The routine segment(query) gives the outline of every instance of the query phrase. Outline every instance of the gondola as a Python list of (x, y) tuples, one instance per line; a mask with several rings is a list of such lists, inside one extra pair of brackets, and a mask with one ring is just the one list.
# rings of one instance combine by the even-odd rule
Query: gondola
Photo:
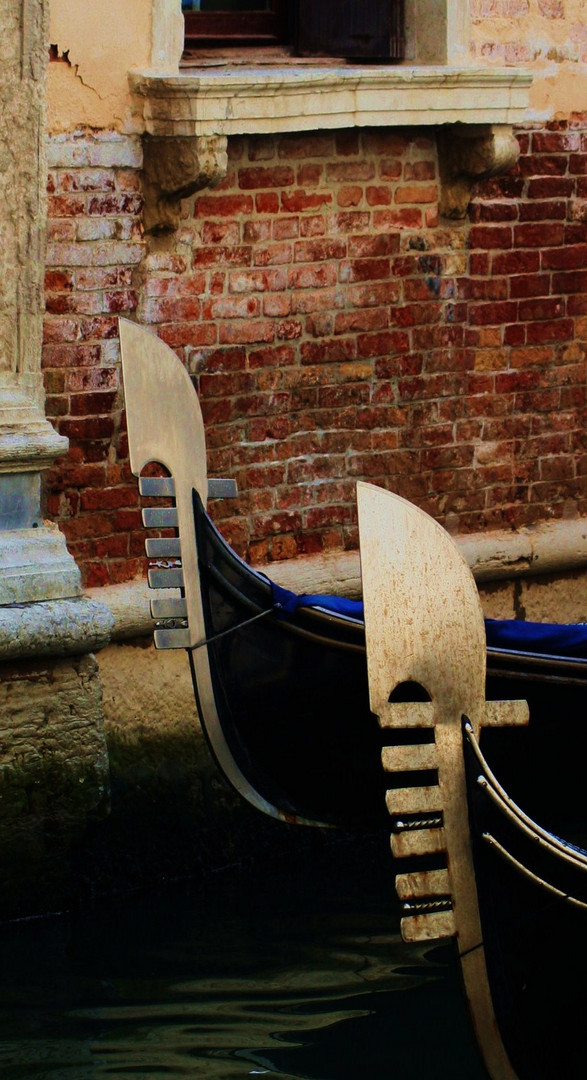
[[(584, 778), (587, 755), (587, 718), (580, 660), (568, 680), (520, 683), (528, 700), (487, 700), (485, 671), (486, 631), (473, 577), (454, 544), (432, 519), (398, 497), (362, 484), (358, 494), (370, 703), (389, 739), (382, 759), (389, 776), (387, 801), (396, 866), (396, 890), (403, 909), (402, 932), (407, 941), (453, 939), (474, 1029), (487, 1071), (492, 1080), (557, 1080), (584, 1075), (583, 1017), (587, 998), (587, 807)], [(397, 703), (395, 691), (408, 681), (426, 689), (426, 701)]]
[[(405, 940), (454, 940), (479, 1049), (491, 1080), (556, 1080), (583, 1075), (580, 1029), (587, 979), (587, 818), (583, 782), (586, 746), (587, 627), (484, 621), (473, 576), (451, 538), (433, 519), (399, 497), (361, 482), (357, 487), (364, 601), (292, 594), (247, 565), (228, 547), (206, 512), (206, 497), (230, 493), (230, 482), (207, 480), (203, 425), (197, 396), (182, 365), (165, 345), (133, 323), (119, 321), (131, 464), (142, 495), (158, 502), (143, 509), (144, 526), (168, 532), (146, 541), (157, 647), (187, 649), (200, 720), (214, 757), (229, 782), (258, 809), (289, 822), (358, 828), (389, 827)], [(143, 474), (150, 462), (163, 466), (164, 477)]]
[[(187, 649), (200, 721), (211, 750), (223, 774), (242, 796), (267, 814), (295, 823), (362, 828), (386, 823), (385, 778), (381, 769), (382, 733), (369, 705), (362, 602), (323, 596), (294, 596), (242, 561), (225, 542), (206, 512), (206, 500), (232, 491), (230, 482), (207, 480), (203, 421), (197, 396), (183, 365), (162, 341), (136, 324), (120, 319), (120, 336), (131, 466), (142, 494), (156, 504), (142, 510), (145, 527), (175, 533), (146, 540), (157, 648)], [(587, 629), (551, 628), (549, 639), (521, 648), (513, 636), (516, 624), (488, 623), (488, 691), (491, 696), (516, 696), (521, 680), (527, 694), (547, 695), (555, 686), (587, 682)], [(154, 462), (164, 467), (165, 476), (144, 476), (145, 466)], [(553, 647), (554, 635), (574, 639)], [(533, 633), (530, 624), (517, 625), (527, 634)], [(542, 626), (534, 634), (548, 633)]]

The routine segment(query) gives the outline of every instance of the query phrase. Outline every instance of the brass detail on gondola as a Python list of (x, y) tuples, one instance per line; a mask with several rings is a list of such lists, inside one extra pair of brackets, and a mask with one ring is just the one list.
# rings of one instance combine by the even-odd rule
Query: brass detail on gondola
[(165, 558), (181, 558), (181, 547), (179, 537), (153, 538), (149, 537), (145, 539), (145, 551), (148, 558), (158, 559)]
[(424, 743), (424, 744), (389, 746), (384, 747), (382, 751), (382, 763), (386, 772), (400, 772), (427, 770), (433, 770), (437, 768), (437, 760), (435, 747), (433, 743)]
[(171, 507), (148, 507), (142, 509), (142, 518), (143, 524), (147, 529), (166, 528), (178, 528), (178, 514), (176, 509)]
[[(370, 705), (382, 728), (407, 732), (416, 728), (434, 729), (434, 754), (412, 747), (416, 785), (419, 761), (433, 761), (438, 778), (436, 786), (406, 786), (386, 792), (386, 805), (391, 816), (437, 814), (443, 817), (437, 838), (426, 837), (422, 845), (447, 861), (445, 870), (407, 873), (403, 869), (396, 879), (396, 891), (405, 901), (401, 929), (405, 941), (419, 941), (456, 936), (463, 976), (480, 1047), (491, 1075), (500, 1080), (515, 1080), (515, 1075), (497, 1031), (486, 967), (468, 822), (468, 804), (462, 740), (462, 718), (466, 715), (476, 736), (484, 725), (527, 723), (528, 711), (525, 703), (485, 702), (486, 645), (483, 615), (472, 573), (448, 533), (424, 512), (390, 492), (359, 482), (358, 487), (359, 525)], [(395, 688), (405, 683), (415, 684), (427, 691), (429, 702), (391, 702)], [(417, 839), (410, 852), (412, 833), (395, 827), (391, 843), (403, 853), (422, 857)], [(442, 901), (452, 906), (452, 910), (437, 910), (430, 895), (437, 889), (444, 893)], [(390, 763), (388, 748), (384, 749), (384, 762)]]
[(155, 589), (182, 589), (184, 584), (183, 573), (181, 567), (166, 567), (164, 568), (148, 569), (148, 583), (150, 588)]

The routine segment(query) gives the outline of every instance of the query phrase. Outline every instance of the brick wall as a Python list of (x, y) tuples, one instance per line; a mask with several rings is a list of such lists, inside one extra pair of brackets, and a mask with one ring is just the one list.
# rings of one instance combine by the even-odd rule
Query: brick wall
[(439, 222), (436, 146), (427, 131), (358, 131), (230, 140), (228, 177), (220, 186), (186, 201), (181, 229), (175, 237), (141, 239), (138, 148), (133, 140), (90, 136), (64, 137), (52, 147), (45, 365), (49, 414), (71, 441), (70, 458), (51, 472), (47, 510), (61, 525), (90, 585), (127, 579), (140, 570), (142, 543), (136, 488), (128, 472), (118, 368), (115, 315), (128, 313), (161, 335), (180, 355), (197, 382), (207, 427), (210, 472), (237, 476), (241, 498), (213, 508), (223, 532), (240, 553), (257, 562), (357, 544), (353, 486), (360, 477), (387, 486), (424, 507), (454, 532), (521, 524), (586, 512), (583, 438), (587, 304), (587, 123), (523, 129), (521, 162), (511, 176), (479, 186), (467, 223)]

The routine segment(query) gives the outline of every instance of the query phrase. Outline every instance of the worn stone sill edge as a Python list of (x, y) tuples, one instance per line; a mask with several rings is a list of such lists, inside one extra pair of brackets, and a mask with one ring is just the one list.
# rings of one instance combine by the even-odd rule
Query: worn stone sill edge
[[(587, 569), (587, 518), (553, 522), (512, 532), (493, 532), (455, 537), (457, 545), (469, 565), (478, 584), (583, 570)], [(334, 593), (357, 598), (360, 594), (361, 588), (359, 551), (339, 552), (324, 555), (301, 557), (261, 567), (279, 584), (298, 592)], [(106, 606), (111, 612), (114, 623), (111, 642), (147, 636), (153, 632), (153, 623), (149, 608), (150, 591), (144, 577), (127, 583), (86, 590), (86, 596)]]
[(101, 598), (76, 596), (26, 603), (0, 605), (0, 662), (12, 662), (29, 659), (80, 655), (98, 651), (108, 645), (115, 632), (116, 620), (108, 604)]
[(295, 93), (308, 91), (314, 87), (383, 89), (393, 87), (406, 89), (454, 86), (458, 88), (486, 87), (529, 88), (534, 77), (531, 72), (506, 68), (411, 65), (402, 67), (360, 66), (337, 67), (281, 66), (277, 62), (275, 67), (250, 65), (237, 67), (186, 69), (178, 73), (162, 73), (148, 69), (130, 69), (129, 74), (130, 87), (138, 93), (169, 93), (186, 94), (226, 89), (233, 93), (250, 89), (260, 92), (269, 89)]
[[(317, 126), (435, 126), (445, 123), (483, 124), (520, 122), (526, 118), (532, 73), (510, 69), (424, 66), (356, 68), (277, 67), (271, 68), (198, 69), (170, 75), (148, 70), (129, 71), (129, 85), (144, 119), (145, 130), (152, 135), (188, 134), (188, 129), (198, 135), (255, 133), (305, 130), (313, 117)], [(326, 110), (321, 100), (325, 94), (327, 103)]]

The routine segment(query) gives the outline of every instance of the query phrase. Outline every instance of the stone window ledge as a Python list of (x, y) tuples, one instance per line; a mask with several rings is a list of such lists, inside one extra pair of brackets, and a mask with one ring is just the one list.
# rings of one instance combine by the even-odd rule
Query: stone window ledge
[(129, 73), (130, 85), (141, 114), (144, 132), (159, 137), (228, 136), (242, 134), (295, 132), (363, 126), (424, 126), (449, 124), (510, 125), (523, 120), (528, 106), (531, 74), (511, 69), (433, 66), (348, 66), (263, 66), (186, 69), (175, 75), (136, 70)]
[(134, 70), (129, 76), (144, 135), (144, 160), (145, 228), (148, 233), (165, 233), (179, 227), (181, 199), (221, 181), (227, 170), (227, 137), (242, 134), (273, 134), (358, 127), (430, 127), (439, 131), (440, 213), (451, 218), (464, 218), (474, 180), (510, 170), (520, 152), (511, 127), (525, 118), (531, 82), (530, 74), (509, 69), (427, 66), (283, 65), (186, 69), (177, 75)]

